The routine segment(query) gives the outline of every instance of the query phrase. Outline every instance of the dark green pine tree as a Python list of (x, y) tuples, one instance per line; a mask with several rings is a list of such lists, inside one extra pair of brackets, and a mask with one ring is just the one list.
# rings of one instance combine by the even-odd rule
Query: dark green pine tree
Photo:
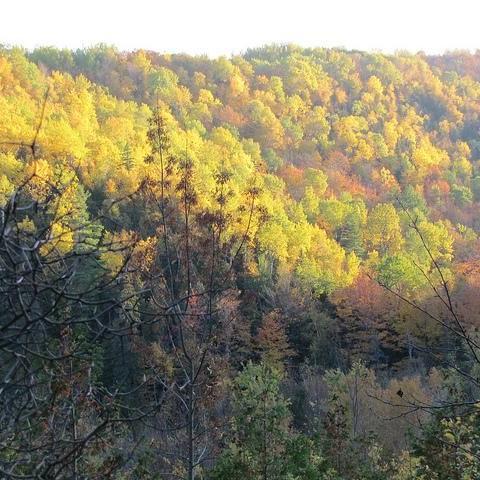
[(122, 163), (128, 171), (132, 169), (134, 165), (134, 162), (133, 155), (131, 147), (129, 143), (125, 143), (125, 145), (122, 152)]
[(364, 253), (363, 236), (362, 231), (363, 227), (360, 215), (357, 211), (352, 211), (346, 215), (344, 223), (337, 231), (337, 239), (342, 246), (349, 252), (355, 252), (360, 257), (362, 257)]

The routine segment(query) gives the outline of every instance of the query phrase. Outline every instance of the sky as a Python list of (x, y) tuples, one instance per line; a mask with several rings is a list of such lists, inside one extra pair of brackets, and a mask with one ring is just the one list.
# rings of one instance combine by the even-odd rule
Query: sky
[(448, 50), (464, 49), (473, 50), (480, 49), (480, 34), (478, 26), (480, 15), (480, 1), (474, 0), (222, 0), (0, 0), (0, 14), (2, 19), (0, 31), (0, 44), (17, 45), (31, 49), (38, 46), (80, 48), (102, 43), (116, 46), (122, 50), (147, 49), (167, 53), (207, 54), (212, 57), (241, 53), (247, 49), (273, 43), (293, 43), (308, 47), (342, 47), (350, 49), (391, 52), (404, 49), (412, 52), (441, 53)]

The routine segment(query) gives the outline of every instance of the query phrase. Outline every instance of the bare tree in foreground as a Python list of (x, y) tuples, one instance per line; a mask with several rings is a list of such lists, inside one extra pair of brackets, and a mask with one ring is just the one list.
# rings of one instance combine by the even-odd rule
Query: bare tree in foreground
[[(449, 281), (440, 263), (433, 253), (432, 249), (416, 218), (399, 202), (410, 223), (410, 227), (418, 238), (432, 265), (430, 272), (414, 261), (415, 267), (420, 271), (440, 308), (434, 309), (427, 305), (418, 302), (381, 281), (378, 282), (383, 288), (439, 327), (449, 340), (442, 345), (415, 345), (415, 349), (430, 357), (435, 364), (452, 373), (463, 386), (460, 390), (437, 398), (432, 402), (420, 399), (411, 392), (399, 390), (397, 393), (398, 401), (375, 398), (393, 407), (398, 407), (402, 417), (418, 412), (427, 412), (430, 418), (437, 418), (440, 429), (437, 433), (428, 425), (417, 425), (426, 436), (434, 437), (434, 443), (444, 452), (449, 450), (451, 455), (463, 459), (459, 461), (460, 468), (467, 472), (480, 472), (480, 441), (474, 435), (480, 424), (479, 406), (480, 402), (480, 345), (478, 333), (472, 326), (468, 326), (458, 309)], [(449, 465), (444, 465), (442, 470), (448, 474)], [(437, 451), (438, 461), (442, 458), (442, 453)]]
[[(123, 368), (113, 369), (126, 357), (135, 358), (134, 344), (141, 332), (140, 319), (136, 314), (137, 304), (148, 291), (128, 288), (131, 262), (138, 240), (136, 235), (122, 235), (110, 213), (113, 207), (131, 201), (138, 191), (127, 197), (111, 202), (94, 218), (88, 213), (86, 194), (71, 167), (59, 161), (51, 161), (53, 175), (45, 177), (39, 169), (37, 137), (43, 120), (48, 93), (44, 100), (41, 117), (31, 145), (6, 143), (22, 150), (29, 149), (19, 183), (0, 208), (0, 478), (59, 479), (108, 478), (127, 462), (142, 439), (138, 439), (118, 454), (114, 447), (120, 437), (135, 437), (135, 426), (146, 418), (157, 415), (163, 403), (163, 395), (150, 396), (150, 380), (140, 366), (131, 361), (136, 370), (132, 376)], [(114, 269), (111, 264), (112, 257), (117, 259)], [(114, 226), (110, 233), (103, 225)]]
[[(151, 317), (154, 325), (142, 349), (151, 353), (151, 368), (156, 372), (152, 388), (165, 392), (167, 413), (159, 416), (151, 427), (162, 438), (158, 452), (164, 459), (165, 476), (194, 479), (202, 468), (212, 462), (216, 440), (223, 420), (217, 411), (222, 397), (222, 383), (228, 370), (225, 356), (228, 346), (228, 327), (234, 319), (236, 300), (235, 270), (239, 267), (242, 252), (247, 242), (255, 212), (256, 189), (252, 188), (245, 195), (244, 204), (238, 212), (231, 209), (230, 172), (220, 169), (216, 175), (212, 206), (204, 209), (198, 205), (193, 164), (186, 150), (180, 159), (171, 154), (167, 132), (162, 117), (157, 111), (152, 120), (149, 136), (152, 147), (152, 161), (158, 169), (158, 179), (149, 184), (143, 207), (151, 219), (150, 228), (155, 234), (153, 262), (144, 280), (151, 294), (146, 315)], [(232, 227), (237, 227), (237, 233), (232, 233)]]

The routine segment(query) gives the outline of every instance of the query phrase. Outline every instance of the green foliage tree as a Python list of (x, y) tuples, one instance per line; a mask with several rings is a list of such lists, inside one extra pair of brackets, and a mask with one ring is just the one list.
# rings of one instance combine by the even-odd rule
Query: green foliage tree
[(250, 362), (235, 380), (233, 394), (233, 438), (231, 443), (220, 459), (212, 477), (219, 480), (230, 478), (246, 478), (264, 480), (281, 478), (285, 468), (284, 457), (288, 436), (290, 419), (288, 403), (280, 393), (281, 373), (266, 363), (255, 365)]
[(376, 250), (382, 255), (389, 253), (395, 253), (399, 251), (402, 245), (403, 241), (399, 217), (395, 208), (392, 204), (377, 204), (369, 213), (365, 228), (365, 241), (369, 251)]
[(424, 430), (421, 436), (414, 441), (414, 451), (420, 461), (418, 468), (418, 475), (426, 475), (439, 480), (460, 480), (477, 478), (480, 474), (480, 463), (478, 459), (480, 454), (479, 415), (476, 411), (461, 416), (435, 415)]
[(233, 435), (231, 441), (219, 459), (210, 477), (217, 480), (238, 479), (278, 480), (283, 479), (334, 480), (338, 478), (333, 469), (329, 469), (324, 459), (317, 451), (317, 446), (314, 441), (300, 435), (291, 433), (289, 403), (280, 392), (280, 384), (282, 377), (279, 371), (264, 361), (258, 365), (249, 363), (234, 381), (233, 398)]

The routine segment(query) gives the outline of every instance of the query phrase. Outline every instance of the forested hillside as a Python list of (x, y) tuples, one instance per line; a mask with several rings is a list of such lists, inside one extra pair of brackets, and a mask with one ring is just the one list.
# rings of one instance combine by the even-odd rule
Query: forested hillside
[(463, 480), (480, 478), (480, 338), (480, 54), (458, 53), (435, 56), (401, 53), (395, 55), (272, 45), (229, 58), (162, 55), (149, 51), (121, 52), (105, 45), (82, 50), (0, 48), (0, 477), (47, 479), (323, 479)]

